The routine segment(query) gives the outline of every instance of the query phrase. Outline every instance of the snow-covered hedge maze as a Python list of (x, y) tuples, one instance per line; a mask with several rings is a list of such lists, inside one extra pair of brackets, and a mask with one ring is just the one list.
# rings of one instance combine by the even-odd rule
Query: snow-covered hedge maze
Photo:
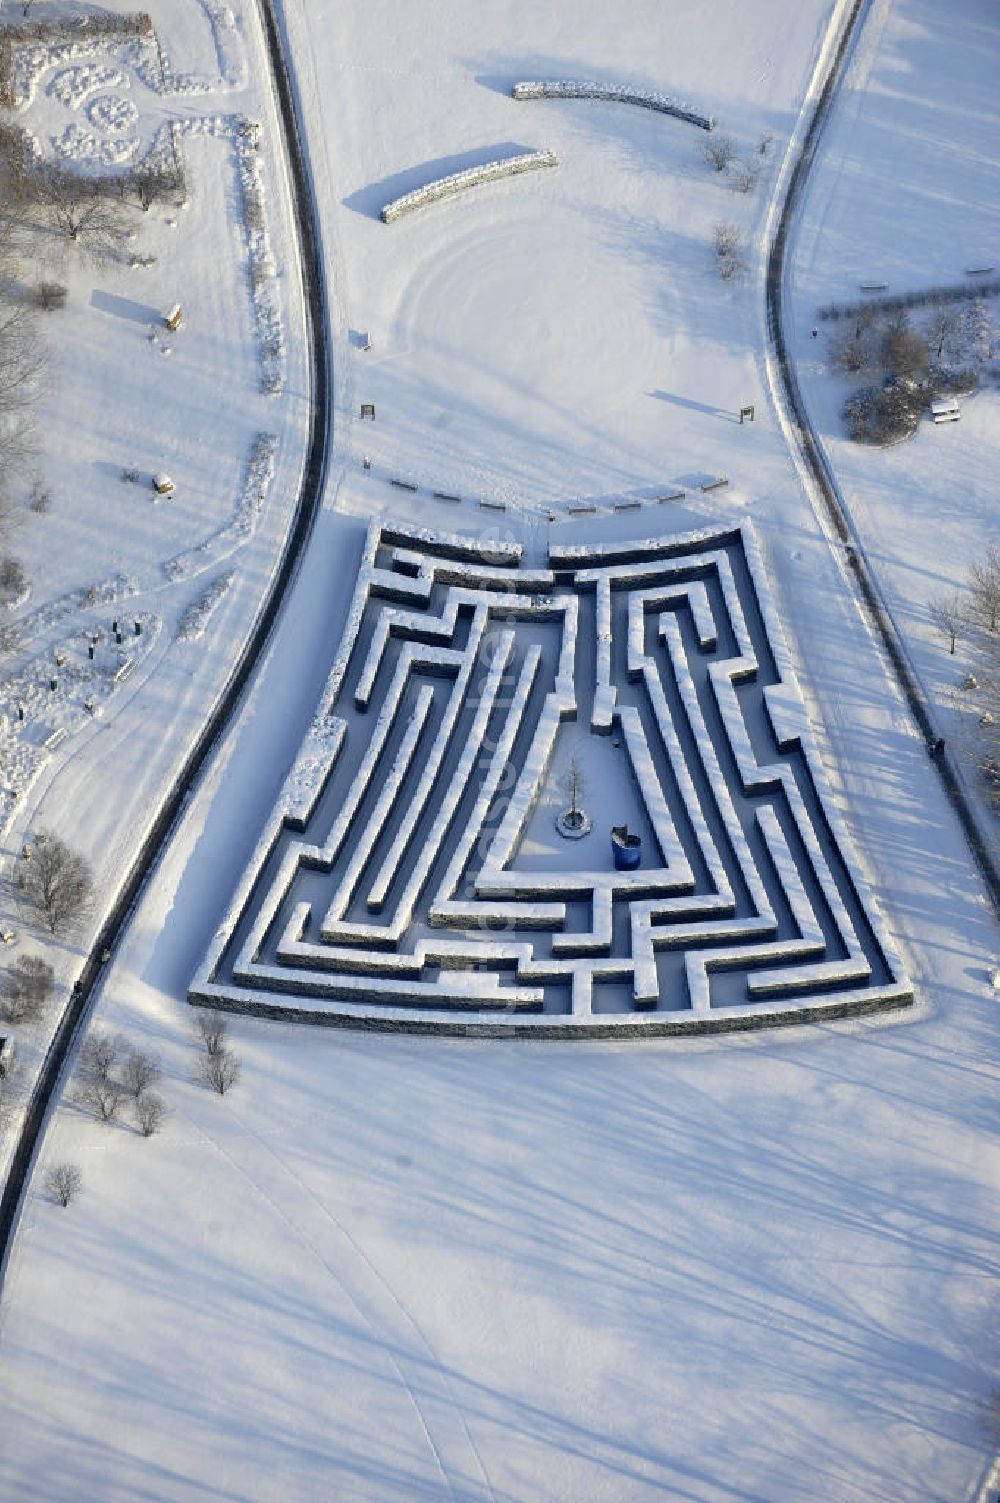
[[(880, 925), (829, 793), (750, 527), (706, 531), (647, 542), (552, 548), (547, 570), (525, 568), (518, 549), (375, 522), (369, 531), (345, 628), (314, 723), (189, 996), (197, 1004), (331, 1024), (417, 1031), (580, 1036), (724, 1031), (905, 1006), (912, 994)], [(585, 800), (594, 831), (580, 840), (560, 841), (551, 812), (565, 805), (557, 784), (570, 755), (599, 767)], [(638, 868), (616, 870), (609, 831), (625, 821), (644, 839)]]
[(432, 202), (452, 197), (471, 188), (504, 178), (558, 165), (558, 157), (552, 151), (537, 151), (512, 156), (488, 162), (433, 181), (386, 204), (381, 211), (382, 222), (389, 223)]
[(709, 132), (714, 128), (715, 120), (694, 111), (688, 105), (661, 94), (623, 86), (589, 81), (556, 80), (519, 81), (512, 86), (512, 97), (517, 100), (529, 100), (543, 98), (566, 98), (625, 103), (670, 115)]

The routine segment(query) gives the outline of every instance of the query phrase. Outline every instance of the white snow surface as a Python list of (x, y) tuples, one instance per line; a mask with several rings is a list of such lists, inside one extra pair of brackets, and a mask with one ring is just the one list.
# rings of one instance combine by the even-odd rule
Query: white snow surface
[[(998, 1221), (996, 928), (958, 829), (800, 484), (764, 392), (760, 255), (767, 202), (834, 9), (824, 0), (685, 0), (598, 9), (497, 0), (403, 7), (398, 0), (345, 0), (322, 17), (291, 0), (282, 12), (296, 68), (327, 255), (336, 382), (331, 494), (262, 674), (186, 816), (99, 995), (93, 1021), (161, 1054), (170, 1119), (155, 1139), (87, 1118), (66, 1086), (39, 1167), (70, 1157), (84, 1170), (84, 1194), (64, 1212), (33, 1182), (0, 1309), (0, 1497), (45, 1500), (517, 1500), (896, 1503), (972, 1499), (993, 1451), (986, 1410), (998, 1380)], [(655, 509), (548, 525), (550, 540), (641, 538), (752, 513), (834, 794), (921, 1000), (906, 1018), (713, 1041), (568, 1046), (387, 1038), (233, 1020), (243, 1079), (224, 1100), (199, 1085), (186, 991), (314, 716), (351, 599), (370, 517), (485, 535), (480, 496), (512, 503), (488, 534), (525, 543), (528, 563), (542, 564), (547, 511), (681, 486), (694, 494)], [(198, 192), (185, 212), (150, 216), (157, 266), (102, 278), (74, 271), (45, 467), (57, 500), (17, 547), (49, 602), (184, 553), (231, 523), (255, 435), (281, 434), (269, 509), (198, 644), (176, 642), (177, 623), (222, 567), (154, 608), (167, 624), (118, 716), (67, 742), (5, 841), (9, 855), (34, 817), (86, 848), (106, 882), (118, 871), (218, 687), (268, 577), (297, 476), (304, 413), (301, 327), (284, 208), (269, 223), (289, 328), (287, 392), (262, 395), (228, 141), (185, 140)], [(878, 205), (889, 181), (925, 227), (936, 222), (917, 185), (956, 216), (920, 262), (920, 279), (947, 280), (995, 211), (995, 16), (976, 1), (876, 0), (803, 217), (796, 310), (804, 360), (813, 308), (917, 245)], [(906, 575), (960, 577), (986, 510), (999, 430), (996, 393), (981, 393), (954, 423), (887, 454), (856, 454), (830, 440), (895, 599), (920, 607)], [(700, 132), (643, 110), (573, 101), (515, 104), (509, 85), (523, 77), (595, 78), (685, 97), (751, 150), (765, 130), (775, 137), (756, 196), (737, 195), (699, 161)], [(233, 83), (233, 35), (244, 39), (256, 83), (225, 93), (220, 109), (263, 119), (279, 181), (254, 12), (239, 10), (222, 59), (205, 8), (161, 0), (152, 11), (177, 67)], [(380, 205), (429, 178), (544, 145), (562, 164), (384, 227)], [(711, 271), (710, 229), (722, 217), (746, 226), (753, 268), (744, 284), (724, 289)], [(127, 462), (173, 475), (178, 495), (156, 505), (116, 477)], [(167, 361), (144, 338), (151, 320), (180, 297), (186, 318)], [(947, 661), (916, 620), (922, 670)], [(77, 966), (84, 937), (56, 952), (63, 978)], [(709, 499), (696, 486), (725, 473), (732, 485)], [(413, 496), (383, 483), (395, 473), (420, 482)], [(976, 149), (955, 152), (960, 113)], [(377, 422), (359, 424), (359, 402), (376, 402)], [(887, 172), (863, 180), (891, 141)]]

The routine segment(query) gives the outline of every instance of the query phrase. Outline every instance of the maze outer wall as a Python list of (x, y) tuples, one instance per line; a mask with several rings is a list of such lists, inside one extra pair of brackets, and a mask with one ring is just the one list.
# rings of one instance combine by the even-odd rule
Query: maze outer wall
[[(750, 526), (624, 544), (551, 548), (548, 569), (524, 568), (520, 548), (376, 523), (369, 530), (343, 638), (315, 720), (189, 997), (199, 1005), (328, 1025), (499, 1036), (639, 1036), (733, 1030), (852, 1015), (909, 1004), (913, 994), (884, 935), (829, 793)], [(580, 840), (559, 840), (552, 800), (572, 756), (584, 770), (592, 831)], [(616, 870), (610, 828), (626, 822), (642, 840), (640, 865)]]

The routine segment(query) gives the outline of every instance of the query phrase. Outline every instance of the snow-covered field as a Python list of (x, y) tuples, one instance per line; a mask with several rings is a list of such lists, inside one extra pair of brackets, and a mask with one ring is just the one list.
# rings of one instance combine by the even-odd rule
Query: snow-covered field
[[(90, 1120), (66, 1089), (40, 1162), (79, 1161), (85, 1192), (66, 1212), (32, 1189), (0, 1311), (4, 1414), (0, 1494), (35, 1499), (494, 1499), (887, 1500), (972, 1498), (995, 1444), (985, 1413), (997, 1380), (997, 1221), (995, 924), (919, 738), (889, 683), (765, 403), (759, 261), (767, 200), (831, 16), (827, 3), (684, 5), (603, 15), (521, 4), (341, 5), (322, 24), (292, 0), (285, 11), (328, 256), (336, 373), (335, 456), (332, 493), (261, 677), (157, 874), (96, 1004), (95, 1022), (161, 1054), (170, 1119), (156, 1138)], [(193, 1081), (197, 1058), (185, 994), (314, 713), (351, 597), (365, 524), (372, 515), (484, 532), (479, 496), (510, 500), (500, 520), (540, 558), (547, 507), (725, 474), (732, 486), (652, 513), (679, 528), (753, 515), (831, 780), (889, 931), (918, 987), (918, 1008), (904, 1018), (713, 1042), (571, 1045), (402, 1040), (233, 1021), (244, 1076), (224, 1100)], [(706, 171), (692, 127), (625, 106), (508, 98), (516, 77), (604, 79), (682, 96), (752, 147), (765, 130), (775, 135), (757, 194), (745, 199)], [(954, 48), (951, 94), (977, 88), (997, 25), (969, 0), (948, 17), (916, 0), (877, 5), (852, 82), (858, 89), (902, 35), (931, 63)], [(548, 147), (561, 163), (382, 225), (380, 205), (422, 182), (510, 151)], [(722, 217), (744, 223), (752, 237), (751, 274), (729, 291), (714, 279), (709, 232)], [(649, 511), (552, 524), (558, 540), (645, 534)], [(995, 396), (982, 394), (940, 439), (996, 440)], [(828, 271), (798, 286), (801, 335), (817, 298), (838, 295), (848, 262), (829, 247)], [(147, 703), (117, 739), (137, 768), (165, 718)], [(93, 849), (113, 851), (126, 826), (104, 796)], [(93, 771), (75, 757), (51, 797), (80, 799)], [(885, 515), (884, 549), (916, 548), (915, 529)], [(835, 122), (827, 147), (835, 170), (853, 160)], [(924, 476), (898, 471), (897, 489), (919, 505)], [(103, 375), (103, 397), (121, 386), (122, 350)], [(866, 467), (907, 463), (903, 450), (863, 457)], [(387, 474), (420, 481), (413, 497), (384, 484)], [(753, 426), (734, 420), (744, 401), (758, 404)], [(461, 505), (434, 502), (432, 488), (465, 495)], [(940, 551), (925, 527), (921, 568)]]
[[(336, 443), (346, 463), (359, 464), (364, 453), (388, 470), (446, 490), (547, 504), (727, 474), (759, 494), (774, 431), (761, 405), (756, 288), (724, 288), (712, 271), (711, 227), (721, 219), (756, 228), (830, 8), (813, 0), (780, 11), (723, 3), (673, 7), (668, 21), (653, 2), (568, 20), (561, 6), (447, 3), (419, 25), (388, 0), (369, 6), (344, 6), (320, 33), (297, 7), (289, 7), (290, 33), (307, 117), (317, 123), (310, 152), (326, 206), (324, 225), (338, 328)], [(751, 159), (763, 135), (774, 133), (756, 194), (744, 197), (703, 163), (701, 129), (627, 104), (511, 99), (514, 81), (538, 78), (595, 78), (676, 95), (712, 116)], [(429, 207), (387, 226), (378, 217), (385, 202), (446, 173), (529, 148), (554, 150), (560, 165)], [(753, 431), (737, 431), (739, 406), (757, 401), (760, 419)], [(358, 417), (366, 400), (377, 407), (374, 425)], [(372, 351), (359, 350), (363, 333), (371, 333)]]

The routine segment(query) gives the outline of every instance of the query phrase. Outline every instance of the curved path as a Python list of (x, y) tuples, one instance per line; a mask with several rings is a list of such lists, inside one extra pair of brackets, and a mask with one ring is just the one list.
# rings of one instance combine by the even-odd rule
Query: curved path
[(109, 959), (113, 956), (206, 761), (232, 724), (244, 691), (264, 651), (296, 573), (321, 503), (330, 443), (330, 363), (327, 336), (327, 308), (318, 222), (304, 150), (297, 102), (281, 46), (277, 21), (270, 0), (260, 0), (260, 10), (289, 168), (302, 290), (307, 316), (311, 394), (310, 434), (301, 484), (287, 538), (269, 590), (213, 710), (143, 840), (103, 922), (54, 1033), (31, 1096), (0, 1199), (0, 1295), (28, 1181), (61, 1076), (86, 1019), (94, 990)]
[(791, 171), (769, 251), (766, 276), (766, 320), (773, 361), (767, 363), (773, 396), (812, 476), (835, 539), (843, 546), (848, 575), (863, 613), (881, 641), (894, 676), (931, 755), (934, 766), (980, 870), (995, 911), (1000, 915), (1000, 869), (983, 835), (973, 800), (968, 796), (958, 767), (947, 748), (935, 748), (938, 736), (931, 707), (866, 554), (860, 536), (837, 482), (827, 455), (811, 422), (787, 348), (783, 322), (786, 273), (786, 253), (797, 209), (852, 46), (863, 25), (871, 0), (853, 0)]

